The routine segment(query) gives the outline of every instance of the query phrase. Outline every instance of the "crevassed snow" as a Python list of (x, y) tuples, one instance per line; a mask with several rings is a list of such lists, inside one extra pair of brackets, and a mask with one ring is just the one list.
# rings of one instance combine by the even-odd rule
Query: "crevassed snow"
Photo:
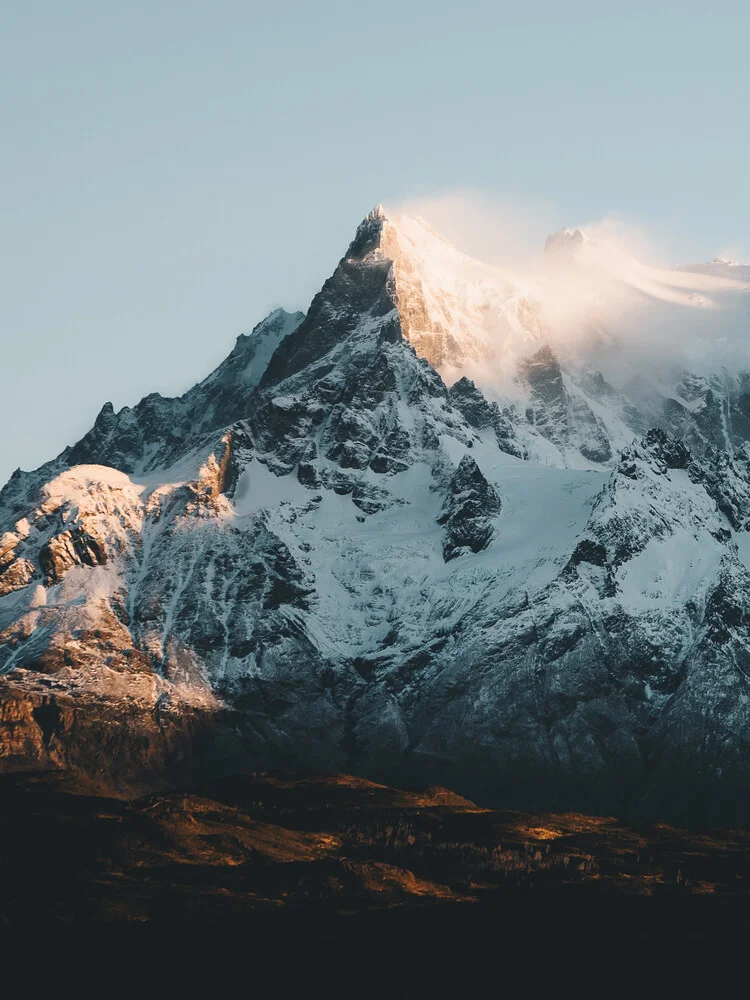
[(294, 474), (277, 477), (260, 462), (252, 461), (240, 477), (234, 502), (235, 514), (239, 519), (260, 517), (288, 546), (296, 559), (314, 574), (316, 595), (313, 611), (306, 616), (306, 627), (317, 643), (330, 654), (349, 657), (375, 654), (397, 621), (401, 642), (418, 648), (427, 633), (452, 626), (479, 600), (485, 600), (491, 582), (493, 603), (516, 587), (530, 592), (545, 586), (560, 572), (586, 523), (594, 500), (607, 474), (532, 465), (480, 444), (470, 450), (449, 435), (441, 440), (445, 454), (456, 463), (467, 450), (500, 493), (503, 506), (496, 523), (496, 537), (485, 552), (445, 562), (442, 554), (443, 530), (437, 521), (442, 505), (442, 493), (436, 489), (431, 466), (421, 462), (386, 480), (366, 469), (361, 481), (387, 488), (393, 503), (385, 509), (365, 517), (350, 498), (327, 490), (311, 491), (299, 485)]
[(727, 548), (718, 542), (703, 535), (697, 538), (691, 530), (681, 530), (664, 539), (652, 539), (644, 550), (627, 562), (618, 576), (621, 603), (628, 612), (635, 614), (645, 611), (684, 605), (694, 599), (702, 603), (709, 590), (715, 586), (716, 575)]
[(470, 454), (500, 495), (503, 506), (497, 521), (497, 535), (487, 550), (473, 557), (474, 564), (492, 571), (502, 582), (498, 592), (506, 593), (516, 587), (532, 591), (547, 585), (559, 572), (575, 547), (575, 540), (584, 531), (594, 501), (609, 475), (601, 469), (575, 470), (526, 462), (482, 444), (469, 449), (454, 438), (443, 436), (440, 442), (456, 464), (464, 454)]

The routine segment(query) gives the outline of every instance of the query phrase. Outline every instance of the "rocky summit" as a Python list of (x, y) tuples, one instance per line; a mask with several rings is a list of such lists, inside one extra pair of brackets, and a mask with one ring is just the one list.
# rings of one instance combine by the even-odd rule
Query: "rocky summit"
[[(445, 784), (483, 804), (517, 808), (585, 810), (670, 820), (750, 821), (750, 365), (725, 363), (710, 345), (692, 368), (682, 357), (656, 372), (595, 317), (567, 341), (535, 290), (460, 252), (421, 220), (393, 216), (379, 208), (370, 213), (305, 315), (274, 312), (238, 343), (218, 369), (179, 399), (152, 395), (118, 412), (106, 403), (86, 437), (35, 472), (16, 471), (0, 496), (0, 770), (68, 770), (119, 793), (145, 792), (235, 771), (305, 766), (388, 780)], [(703, 265), (674, 272), (674, 317), (704, 315), (713, 337), (723, 321), (749, 325), (746, 276)], [(567, 275), (597, 250), (578, 229), (548, 242), (547, 267)]]

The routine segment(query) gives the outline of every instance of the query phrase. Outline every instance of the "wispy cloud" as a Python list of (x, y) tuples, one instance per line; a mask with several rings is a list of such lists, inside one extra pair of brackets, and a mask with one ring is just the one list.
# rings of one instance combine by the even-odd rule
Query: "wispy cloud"
[[(484, 194), (476, 191), (456, 191), (403, 202), (395, 210), (423, 218), (459, 249), (498, 268), (498, 280), (514, 283), (535, 301), (554, 347), (569, 352), (584, 351), (592, 340), (610, 345), (610, 361), (628, 359), (638, 365), (688, 365), (714, 370), (722, 364), (750, 365), (750, 286), (715, 269), (715, 273), (696, 273), (677, 269), (671, 257), (646, 230), (614, 214), (577, 225), (585, 237), (572, 254), (544, 255), (545, 241), (550, 232), (560, 228), (558, 210), (551, 205), (520, 198)], [(508, 326), (498, 326), (499, 338)]]

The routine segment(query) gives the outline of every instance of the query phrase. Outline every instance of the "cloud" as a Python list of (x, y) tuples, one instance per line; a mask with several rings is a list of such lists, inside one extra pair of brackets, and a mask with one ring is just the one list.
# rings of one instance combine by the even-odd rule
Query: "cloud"
[(396, 211), (415, 217), (421, 217), (457, 247), (471, 256), (496, 266), (522, 269), (540, 262), (547, 235), (555, 228), (559, 228), (558, 212), (551, 204), (518, 196), (491, 195), (471, 190), (459, 190), (416, 199), (407, 199), (395, 207)]
[[(562, 354), (584, 358), (596, 347), (596, 358), (609, 376), (620, 380), (637, 368), (654, 371), (682, 365), (705, 371), (715, 371), (722, 365), (750, 368), (750, 285), (716, 268), (705, 273), (677, 270), (669, 256), (645, 229), (614, 214), (579, 225), (584, 240), (573, 240), (563, 253), (543, 254), (547, 236), (561, 227), (555, 206), (518, 197), (490, 195), (472, 191), (455, 191), (403, 202), (396, 209), (412, 217), (420, 216), (458, 248), (498, 269), (498, 285), (515, 287), (518, 294), (530, 298), (543, 321), (546, 339)], [(506, 345), (509, 323), (498, 321), (495, 333), (498, 356), (511, 357)], [(497, 372), (498, 379), (507, 379), (509, 371)], [(749, 277), (750, 272), (743, 269), (735, 277)]]

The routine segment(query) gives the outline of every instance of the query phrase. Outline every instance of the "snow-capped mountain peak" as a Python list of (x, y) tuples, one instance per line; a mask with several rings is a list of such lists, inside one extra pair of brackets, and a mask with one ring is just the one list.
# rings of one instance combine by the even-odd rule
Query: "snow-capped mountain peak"
[[(132, 790), (185, 773), (296, 764), (446, 783), (492, 802), (680, 814), (699, 801), (738, 803), (748, 775), (742, 748), (750, 738), (750, 544), (750, 378), (742, 368), (652, 370), (600, 320), (611, 317), (588, 287), (584, 328), (574, 332), (551, 306), (550, 288), (470, 258), (417, 219), (377, 208), (364, 219), (347, 251), (304, 315), (276, 311), (237, 343), (217, 370), (176, 400), (154, 395), (118, 412), (107, 404), (84, 439), (35, 472), (16, 472), (0, 496), (0, 768), (71, 767)], [(723, 310), (668, 301), (659, 289), (725, 289), (712, 275), (671, 272), (666, 278), (627, 264), (590, 240), (583, 249), (617, 265), (618, 281), (649, 304), (723, 321)]]
[(711, 262), (689, 265), (680, 265), (679, 270), (683, 272), (695, 274), (703, 274), (713, 277), (727, 279), (731, 281), (750, 285), (750, 264), (744, 263), (737, 260), (729, 259), (722, 256), (715, 256)]
[(546, 241), (544, 250), (547, 261), (558, 265), (563, 262), (567, 262), (576, 255), (586, 241), (586, 237), (580, 229), (565, 228), (557, 232), (549, 235)]

